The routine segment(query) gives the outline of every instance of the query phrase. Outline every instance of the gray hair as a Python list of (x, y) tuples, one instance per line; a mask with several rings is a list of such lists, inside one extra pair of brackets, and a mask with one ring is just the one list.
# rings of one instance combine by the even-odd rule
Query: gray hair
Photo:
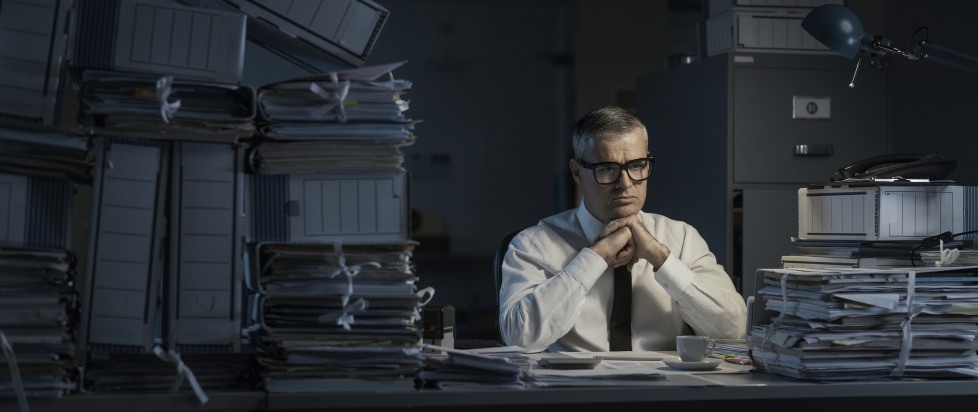
[(645, 129), (644, 125), (638, 117), (628, 110), (617, 106), (603, 106), (592, 110), (580, 118), (576, 123), (572, 133), (574, 154), (576, 159), (583, 160), (585, 155), (589, 153), (594, 145), (594, 140), (603, 137), (616, 137), (640, 128)]

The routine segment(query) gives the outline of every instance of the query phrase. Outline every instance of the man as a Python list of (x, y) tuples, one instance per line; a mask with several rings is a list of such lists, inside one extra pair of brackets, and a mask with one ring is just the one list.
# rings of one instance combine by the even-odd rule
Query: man
[(583, 192), (582, 203), (576, 208), (541, 220), (536, 226), (523, 230), (511, 242), (502, 266), (499, 320), (503, 341), (533, 351), (675, 350), (675, 336), (695, 334), (719, 338), (744, 338), (746, 304), (697, 231), (688, 224), (656, 214), (641, 212), (654, 162), (648, 151), (648, 136), (643, 123), (629, 111), (616, 107), (602, 107), (589, 112), (576, 123), (573, 133), (574, 158), (569, 163), (571, 173)]

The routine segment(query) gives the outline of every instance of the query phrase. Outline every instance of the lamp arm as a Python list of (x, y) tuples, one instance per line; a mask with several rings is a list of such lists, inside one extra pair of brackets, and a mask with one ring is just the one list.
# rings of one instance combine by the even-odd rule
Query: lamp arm
[(978, 63), (978, 57), (973, 56), (960, 52), (922, 40), (918, 45), (918, 52), (913, 54), (920, 56), (923, 59), (939, 63), (974, 74), (978, 74), (978, 69), (959, 63), (935, 56), (932, 54), (920, 51), (922, 49), (932, 50), (958, 57), (967, 60)]
[[(868, 49), (870, 52), (884, 55), (891, 54), (899, 55), (911, 60), (916, 60), (921, 56), (919, 56), (911, 50), (904, 50), (890, 46), (890, 42), (879, 35), (874, 35), (870, 41)], [(867, 35), (867, 37), (871, 35)]]

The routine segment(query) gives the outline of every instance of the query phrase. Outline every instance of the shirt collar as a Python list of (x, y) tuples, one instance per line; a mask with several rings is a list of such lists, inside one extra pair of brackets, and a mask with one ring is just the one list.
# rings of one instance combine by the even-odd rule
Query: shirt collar
[(603, 223), (594, 216), (591, 213), (587, 208), (583, 200), (582, 200), (579, 206), (576, 214), (585, 235), (591, 244), (595, 243), (599, 238), (603, 231), (606, 224)]

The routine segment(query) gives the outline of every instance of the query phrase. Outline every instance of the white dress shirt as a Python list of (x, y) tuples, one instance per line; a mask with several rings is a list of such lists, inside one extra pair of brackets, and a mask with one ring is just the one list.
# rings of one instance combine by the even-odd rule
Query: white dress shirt
[[(530, 351), (609, 351), (609, 322), (613, 297), (613, 269), (596, 253), (588, 247), (597, 241), (605, 226), (589, 212), (582, 202), (579, 207), (541, 220), (536, 226), (523, 230), (514, 237), (505, 256), (502, 268), (499, 321), (503, 341), (510, 345), (519, 345)], [(637, 261), (632, 270), (632, 346), (634, 350), (675, 350), (675, 336), (687, 334), (705, 335), (715, 338), (744, 338), (746, 319), (745, 302), (698, 232), (691, 225), (656, 214), (641, 212), (639, 218), (652, 235), (672, 252), (657, 271), (645, 259)]]

